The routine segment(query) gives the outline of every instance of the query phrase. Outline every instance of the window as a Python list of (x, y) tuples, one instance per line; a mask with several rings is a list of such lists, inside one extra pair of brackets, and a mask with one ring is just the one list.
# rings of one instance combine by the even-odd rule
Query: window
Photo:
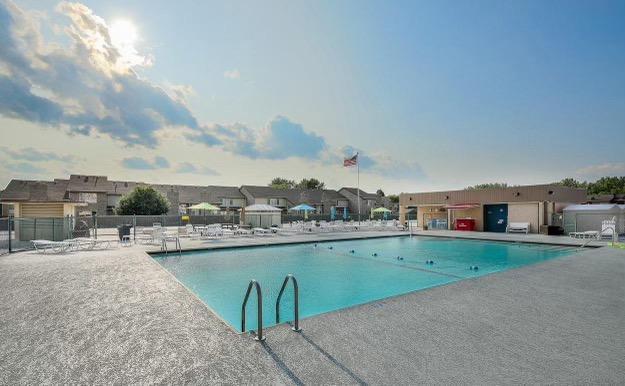
[(78, 201), (90, 204), (94, 204), (98, 202), (96, 193), (88, 193), (82, 192), (80, 193), (79, 194)]
[(234, 206), (234, 200), (229, 198), (222, 198), (221, 202), (221, 206), (226, 207), (230, 207)]
[(279, 199), (275, 198), (270, 198), (269, 201), (269, 205), (275, 206), (279, 205)]
[(337, 207), (344, 208), (344, 207), (348, 207), (348, 201), (346, 200), (341, 200), (337, 201)]

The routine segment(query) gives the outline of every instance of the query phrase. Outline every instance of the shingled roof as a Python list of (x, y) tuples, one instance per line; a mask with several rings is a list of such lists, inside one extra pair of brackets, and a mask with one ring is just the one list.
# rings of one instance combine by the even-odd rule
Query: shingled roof
[(345, 199), (345, 197), (335, 190), (327, 189), (278, 189), (267, 186), (260, 186), (244, 185), (241, 188), (248, 192), (253, 198), (285, 198), (292, 205), (296, 205), (301, 203), (316, 204), (332, 200), (336, 200)]
[[(362, 190), (360, 190), (360, 198), (363, 199), (374, 200), (378, 198), (378, 196), (374, 193), (369, 193)], [(358, 188), (344, 187), (339, 190), (345, 190), (354, 195), (358, 195)]]
[(46, 202), (71, 202), (67, 189), (68, 185), (68, 180), (43, 181), (27, 180), (12, 180), (7, 186), (5, 190), (0, 193), (0, 201), (8, 202), (15, 201)]

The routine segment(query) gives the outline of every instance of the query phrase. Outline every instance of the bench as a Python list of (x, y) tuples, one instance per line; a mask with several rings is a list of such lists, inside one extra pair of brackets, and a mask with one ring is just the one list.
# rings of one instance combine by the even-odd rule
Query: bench
[(506, 230), (509, 233), (517, 232), (520, 233), (524, 233), (528, 234), (530, 229), (530, 223), (509, 223)]

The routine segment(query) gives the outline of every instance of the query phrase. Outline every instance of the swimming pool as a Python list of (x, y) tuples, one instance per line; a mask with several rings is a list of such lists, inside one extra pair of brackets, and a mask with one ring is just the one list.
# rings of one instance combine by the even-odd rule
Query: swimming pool
[[(275, 304), (282, 282), (288, 273), (294, 274), (299, 284), (300, 302), (300, 318), (311, 316), (418, 290), (544, 261), (571, 253), (575, 248), (544, 245), (420, 237), (399, 237), (241, 248), (188, 252), (181, 254), (157, 255), (153, 258), (192, 291), (235, 330), (240, 331), (241, 306), (249, 281), (254, 278), (261, 284), (263, 297), (263, 326), (275, 325)], [(280, 312), (282, 321), (293, 319), (293, 291), (290, 283), (282, 298)], [(248, 304), (247, 330), (256, 330), (256, 296), (253, 292)]]

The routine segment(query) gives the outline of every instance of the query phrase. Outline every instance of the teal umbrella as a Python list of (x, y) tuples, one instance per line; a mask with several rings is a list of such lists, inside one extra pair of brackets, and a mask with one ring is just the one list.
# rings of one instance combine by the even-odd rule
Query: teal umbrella
[(296, 206), (289, 209), (289, 211), (303, 211), (304, 213), (304, 218), (307, 219), (308, 219), (308, 213), (309, 211), (313, 211), (316, 209), (315, 208), (306, 204), (300, 204)]

